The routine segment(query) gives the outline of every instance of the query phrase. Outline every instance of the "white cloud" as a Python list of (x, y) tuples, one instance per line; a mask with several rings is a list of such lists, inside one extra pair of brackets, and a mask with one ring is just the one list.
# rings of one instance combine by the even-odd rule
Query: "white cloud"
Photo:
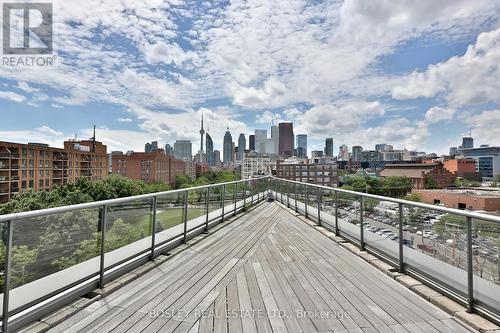
[(17, 87), (15, 87), (22, 90), (25, 92), (29, 93), (38, 92), (39, 90), (39, 89), (32, 87), (26, 82), (22, 81), (19, 81)]
[(159, 42), (155, 44), (147, 44), (144, 49), (145, 58), (148, 63), (153, 64), (162, 63), (180, 65), (187, 61), (192, 60), (196, 58), (196, 53), (190, 51), (186, 51), (179, 47), (179, 45), (175, 43), (168, 44), (164, 42)]
[(132, 122), (132, 119), (130, 118), (119, 118), (117, 119), (119, 123), (120, 122), (128, 123)]
[(0, 91), (0, 99), (6, 99), (14, 102), (21, 103), (25, 101), (26, 99), (26, 97), (22, 95), (18, 94), (14, 92), (10, 92)]
[(277, 107), (282, 105), (285, 101), (286, 88), (284, 84), (272, 76), (264, 82), (263, 87), (259, 89), (252, 87), (247, 87), (241, 86), (234, 82), (229, 89), (231, 95), (232, 95), (234, 104), (247, 107), (254, 107), (258, 108), (265, 107)]
[(483, 111), (479, 113), (466, 113), (462, 115), (462, 119), (467, 126), (472, 126), (472, 134), (475, 139), (476, 143), (475, 145), (478, 146), (481, 144), (485, 144), (496, 145), (500, 146), (500, 109), (493, 110)]
[(456, 111), (455, 109), (438, 107), (431, 107), (425, 114), (425, 120), (429, 123), (434, 123), (439, 122), (445, 120), (449, 120), (453, 119), (454, 116)]
[(500, 33), (500, 29), (482, 33), (478, 37), (476, 43), (468, 47), (466, 53), (462, 56), (451, 57), (448, 61), (434, 65), (430, 65), (425, 72), (415, 72), (410, 75), (406, 84), (394, 88), (393, 97), (399, 99), (411, 99), (419, 97), (428, 97), (442, 96), (451, 106), (460, 106), (492, 102), (500, 103), (500, 78)]
[(265, 111), (261, 114), (257, 115), (255, 122), (259, 124), (265, 124), (269, 125), (277, 120), (280, 121), (283, 119), (279, 113), (273, 113), (269, 111)]
[(64, 134), (49, 127), (49, 126), (44, 125), (37, 128), (29, 130), (15, 131), (0, 131), (0, 140), (23, 143), (34, 142), (46, 143), (54, 147), (62, 147), (62, 142), (64, 139)]

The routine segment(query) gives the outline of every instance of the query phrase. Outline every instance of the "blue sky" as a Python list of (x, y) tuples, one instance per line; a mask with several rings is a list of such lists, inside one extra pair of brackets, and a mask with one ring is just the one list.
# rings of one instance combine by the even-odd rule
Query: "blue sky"
[(60, 147), (64, 138), (90, 138), (92, 125), (97, 125), (97, 138), (109, 146), (109, 150), (142, 150), (146, 141), (158, 140), (161, 144), (172, 143), (177, 139), (192, 139), (197, 150), (199, 122), (202, 111), (216, 146), (220, 148), (225, 130), (229, 126), (235, 140), (240, 133), (251, 134), (255, 128), (269, 128), (273, 120), (294, 121), (296, 134), (309, 134), (309, 149), (322, 149), (325, 137), (334, 137), (336, 152), (340, 144), (359, 145), (371, 150), (375, 143), (392, 143), (395, 147), (442, 153), (460, 144), (461, 137), (471, 130), (477, 144), (500, 144), (500, 5), (495, 1), (480, 0), (404, 1), (367, 1), (357, 0), (335, 1), (225, 1), (159, 0), (87, 1), (61, 0), (54, 3), (56, 42), (59, 63), (53, 68), (0, 68), (0, 140), (27, 142), (45, 142)]

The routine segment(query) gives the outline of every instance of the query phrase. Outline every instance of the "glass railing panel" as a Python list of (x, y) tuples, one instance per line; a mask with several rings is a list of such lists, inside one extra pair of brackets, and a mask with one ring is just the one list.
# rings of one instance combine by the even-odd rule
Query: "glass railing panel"
[(245, 188), (245, 183), (241, 182), (242, 183), (237, 183), (237, 188), (236, 197), (237, 207), (238, 209), (244, 206), (244, 199), (245, 193), (244, 193), (246, 186)]
[(363, 208), (364, 214), (363, 219), (364, 237), (366, 245), (395, 259), (399, 259), (399, 206), (397, 203), (365, 197), (363, 200)]
[(105, 252), (105, 267), (107, 268), (130, 258), (146, 250), (151, 248), (152, 215), (153, 199), (144, 199), (142, 200), (135, 200), (125, 203), (107, 206), (105, 228), (105, 240), (104, 244)]
[(465, 217), (452, 214), (445, 214), (432, 210), (413, 207), (404, 205), (403, 210), (405, 221), (404, 232), (405, 230), (404, 263), (413, 267), (435, 279), (464, 294), (467, 294), (467, 239), (465, 230), (459, 226), (465, 224)]
[(472, 241), (473, 239), (472, 252), (473, 256), (472, 259), (474, 270), (474, 297), (479, 302), (493, 309), (500, 309), (500, 264), (499, 260), (500, 256), (500, 225), (482, 220), (472, 219)]
[[(98, 232), (99, 216), (99, 209), (86, 209), (14, 221), (12, 243), (10, 279), (10, 295), (9, 310), (16, 309), (52, 293), (95, 275), (99, 272), (100, 236)], [(4, 229), (2, 246), (6, 241), (7, 233)], [(6, 228), (7, 224), (3, 222), (2, 227)], [(3, 280), (1, 290), (3, 290)]]
[(356, 240), (360, 240), (360, 196), (355, 194), (340, 192), (336, 195), (338, 195), (338, 212), (339, 230), (344, 233)]
[(188, 200), (187, 221), (191, 222), (187, 224), (189, 229), (194, 227), (205, 222), (206, 210), (206, 189), (199, 189), (197, 190), (189, 190), (188, 195)]
[(155, 235), (155, 247), (182, 235), (184, 231), (183, 222), (184, 213), (185, 195), (184, 191), (179, 193), (166, 194), (157, 197), (157, 203)]

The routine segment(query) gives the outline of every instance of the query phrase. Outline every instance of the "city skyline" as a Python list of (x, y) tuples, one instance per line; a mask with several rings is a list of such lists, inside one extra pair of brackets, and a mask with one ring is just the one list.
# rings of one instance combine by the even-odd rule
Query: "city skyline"
[[(497, 81), (500, 44), (499, 5), (490, 1), (477, 1), (471, 4), (452, 2), (394, 4), (373, 2), (363, 5), (355, 0), (332, 4), (296, 2), (297, 7), (271, 3), (242, 5), (238, 3), (218, 5), (207, 3), (198, 6), (182, 1), (175, 5), (142, 4), (140, 14), (124, 10), (119, 5), (99, 7), (89, 4), (83, 17), (69, 2), (55, 3), (56, 25), (65, 33), (57, 38), (58, 63), (54, 68), (0, 69), (0, 106), (3, 118), (0, 124), (0, 140), (20, 142), (36, 141), (55, 145), (65, 139), (77, 137), (84, 139), (92, 136), (92, 125), (97, 124), (97, 136), (113, 150), (141, 150), (146, 142), (172, 143), (178, 140), (192, 140), (194, 153), (199, 150), (199, 128), (193, 120), (205, 115), (206, 130), (214, 139), (214, 149), (222, 151), (222, 138), (228, 125), (236, 136), (243, 132), (248, 137), (256, 127), (269, 129), (272, 122), (293, 121), (295, 133), (308, 133), (308, 150), (323, 150), (325, 137), (334, 137), (336, 148), (341, 144), (367, 146), (372, 142), (389, 142), (397, 147), (444, 154), (471, 130), (477, 146), (484, 144), (499, 145), (500, 112)], [(144, 24), (128, 25), (131, 15)], [(285, 23), (275, 28), (272, 18)], [(258, 14), (262, 9), (269, 13), (264, 19)]]

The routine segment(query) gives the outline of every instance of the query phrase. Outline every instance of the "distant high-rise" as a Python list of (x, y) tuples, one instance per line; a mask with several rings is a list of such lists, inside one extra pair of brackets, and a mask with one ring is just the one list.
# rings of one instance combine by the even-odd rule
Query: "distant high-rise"
[(323, 157), (323, 151), (319, 150), (316, 150), (311, 152), (311, 157), (312, 159), (317, 158)]
[(221, 154), (219, 150), (214, 150), (212, 156), (213, 166), (220, 166), (221, 162)]
[(272, 126), (271, 127), (271, 131), (270, 148), (267, 152), (267, 153), (272, 154), (278, 154), (279, 150), (279, 127), (275, 125), (274, 125)]
[(249, 135), (249, 150), (251, 151), (255, 151), (255, 135)]
[(178, 159), (191, 161), (192, 159), (192, 145), (191, 141), (187, 140), (177, 140), (174, 144), (174, 156)]
[(266, 153), (267, 132), (267, 130), (257, 129), (256, 129), (255, 132), (255, 151), (261, 153)]
[(307, 156), (307, 135), (305, 134), (298, 134), (296, 137), (297, 154), (295, 155), (300, 158), (306, 158)]
[(213, 145), (213, 141), (209, 133), (206, 133), (206, 146), (207, 164), (210, 166), (214, 166), (215, 164), (214, 156), (213, 155), (214, 149)]
[(237, 160), (239, 161), (243, 159), (245, 157), (246, 141), (245, 135), (242, 132), (239, 136), (238, 141), (238, 149)]
[(353, 162), (361, 162), (362, 158), (362, 156), (363, 148), (360, 146), (353, 146), (352, 149), (352, 158)]
[(349, 155), (348, 146), (346, 145), (342, 145), (339, 147), (339, 151), (338, 160), (341, 161), (348, 161), (349, 159)]
[(294, 152), (294, 138), (295, 138), (293, 130), (293, 123), (279, 123), (278, 128), (279, 126), (279, 150), (278, 152), (280, 156), (289, 157), (293, 156)]
[(473, 138), (469, 136), (470, 137), (463, 137), (462, 142), (461, 149), (467, 149), (474, 148), (474, 142)]
[(449, 155), (452, 156), (454, 156), (458, 154), (458, 148), (456, 147), (450, 147)]
[(229, 163), (233, 162), (233, 143), (231, 134), (229, 131), (229, 127), (228, 127), (223, 140), (223, 163)]
[(145, 152), (152, 152), (158, 150), (158, 143), (157, 141), (153, 141), (153, 142), (145, 144)]
[(333, 157), (334, 155), (334, 145), (333, 138), (326, 138), (325, 143), (325, 144), (324, 150), (325, 156), (329, 157)]
[(170, 156), (174, 156), (174, 149), (170, 144), (166, 144), (165, 147), (165, 154)]
[(378, 151), (383, 151), (387, 150), (388, 146), (388, 144), (384, 143), (380, 143), (382, 144), (376, 144), (375, 146), (375, 150)]

